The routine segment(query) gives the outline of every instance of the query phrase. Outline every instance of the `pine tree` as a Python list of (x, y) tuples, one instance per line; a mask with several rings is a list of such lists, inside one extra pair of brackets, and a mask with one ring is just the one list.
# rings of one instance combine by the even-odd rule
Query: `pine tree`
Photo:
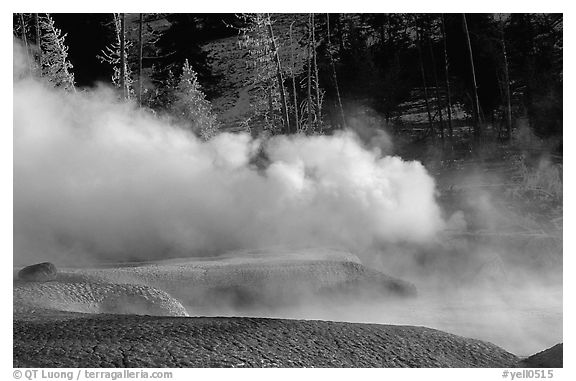
[(337, 76), (335, 65), (335, 61), (330, 38), (330, 17), (329, 13), (326, 14), (327, 40), (327, 51), (329, 58), (331, 70), (332, 78), (336, 94), (337, 102), (339, 108), (342, 126), (346, 126), (346, 121), (343, 108)]
[(26, 23), (24, 19), (24, 14), (20, 12), (19, 17), (21, 32), (21, 37), (24, 44), (26, 55), (26, 62), (29, 68), (29, 72), (32, 73), (32, 66), (29, 51), (29, 45), (27, 39), (27, 35)]
[(303, 101), (300, 108), (301, 122), (300, 121), (301, 130), (307, 133), (321, 133), (323, 124), (322, 117), (322, 106), (325, 92), (320, 87), (317, 60), (317, 52), (318, 44), (316, 40), (315, 29), (314, 14), (308, 14), (307, 30), (306, 53), (306, 76), (301, 82), (302, 89), (306, 91), (306, 97)]
[(429, 101), (428, 90), (426, 78), (426, 74), (424, 64), (421, 45), (422, 45), (422, 28), (420, 24), (419, 16), (415, 16), (414, 21), (415, 21), (416, 37), (415, 43), (418, 52), (418, 56), (422, 80), (422, 84), (424, 95), (426, 110), (428, 118), (429, 129), (432, 137), (436, 136), (435, 135), (432, 116)]
[(74, 75), (72, 71), (73, 66), (68, 59), (68, 48), (65, 43), (66, 34), (62, 35), (61, 30), (55, 27), (54, 21), (48, 13), (46, 16), (40, 18), (41, 38), (42, 64), (42, 76), (44, 77), (56, 87), (61, 87), (67, 90), (75, 90), (74, 83)]
[(282, 101), (280, 97), (281, 91), (278, 79), (278, 65), (276, 59), (276, 54), (280, 47), (279, 43), (273, 45), (269, 27), (270, 21), (268, 16), (260, 13), (254, 14), (243, 14), (238, 16), (245, 25), (245, 27), (240, 28), (239, 42), (241, 47), (248, 50), (247, 60), (253, 72), (253, 81), (251, 85), (261, 93), (267, 95), (257, 98), (252, 104), (253, 113), (256, 120), (262, 120), (264, 123), (264, 129), (276, 133), (280, 133), (282, 122), (284, 118), (280, 111), (282, 107)]
[(120, 85), (122, 92), (123, 99), (128, 99), (128, 94), (126, 80), (127, 59), (126, 58), (126, 48), (125, 41), (126, 43), (125, 28), (125, 14), (120, 12), (120, 29), (118, 34), (120, 41), (120, 51), (119, 49), (120, 57)]
[(477, 140), (481, 139), (480, 138), (481, 133), (480, 118), (481, 120), (480, 111), (480, 107), (478, 95), (478, 88), (476, 78), (476, 73), (471, 43), (470, 39), (470, 35), (468, 27), (465, 12), (462, 15), (464, 33), (465, 33), (469, 59), (470, 65), (471, 77), (472, 75), (473, 89), (472, 89), (474, 104), (474, 135)]
[(210, 102), (206, 98), (198, 81), (197, 74), (186, 60), (183, 66), (179, 82), (175, 90), (174, 99), (171, 108), (173, 114), (180, 120), (184, 122), (189, 126), (191, 130), (198, 134), (202, 139), (207, 140), (216, 135), (218, 127), (216, 118), (212, 111)]
[(281, 61), (278, 52), (278, 50), (274, 36), (271, 19), (269, 14), (267, 14), (267, 24), (271, 46), (272, 51), (275, 59), (276, 65), (276, 76), (278, 84), (278, 89), (281, 103), (282, 115), (282, 119), (284, 127), (284, 132), (288, 134), (290, 133), (290, 126), (288, 112), (288, 108), (283, 80), (283, 73)]
[(447, 108), (448, 124), (449, 134), (450, 138), (453, 138), (452, 113), (452, 106), (450, 85), (449, 72), (449, 65), (447, 49), (447, 42), (445, 22), (445, 18), (444, 14), (441, 14), (441, 28), (443, 44), (444, 65), (445, 85)]
[(311, 21), (312, 47), (313, 56), (314, 76), (315, 97), (316, 114), (317, 112), (316, 127), (322, 132), (322, 101), (319, 84), (319, 76), (317, 58), (317, 44), (315, 32), (315, 15), (313, 12), (310, 17)]
[(144, 22), (143, 13), (139, 13), (138, 36), (138, 86), (137, 97), (138, 105), (142, 106), (143, 82), (143, 47), (144, 43), (143, 36), (143, 26)]
[(128, 66), (128, 52), (132, 44), (130, 41), (125, 39), (124, 36), (121, 14), (117, 14), (113, 14), (114, 20), (114, 25), (116, 37), (116, 41), (112, 44), (106, 47), (98, 57), (101, 62), (107, 63), (113, 66), (112, 84), (121, 89), (123, 93), (125, 92), (127, 99), (131, 99), (134, 95), (132, 72), (129, 64)]
[(37, 46), (36, 47), (36, 51), (38, 63), (38, 67), (40, 68), (40, 76), (42, 76), (41, 67), (42, 69), (42, 59), (41, 36), (42, 34), (40, 28), (40, 24), (39, 17), (38, 13), (33, 13), (34, 17), (35, 33), (36, 33), (35, 40)]
[(292, 32), (294, 21), (290, 24), (289, 33), (290, 52), (291, 60), (291, 66), (290, 71), (292, 78), (292, 84), (294, 117), (295, 128), (294, 129), (295, 132), (299, 132), (300, 128), (298, 108), (298, 100), (296, 82), (296, 67), (294, 50), (293, 39), (293, 32)]
[(502, 59), (503, 80), (502, 87), (504, 91), (505, 102), (506, 124), (506, 134), (505, 138), (510, 140), (512, 128), (512, 118), (511, 103), (510, 84), (509, 69), (506, 45), (505, 33), (505, 29), (506, 17), (504, 14), (495, 14), (495, 18), (498, 22), (499, 26), (500, 43), (502, 51)]

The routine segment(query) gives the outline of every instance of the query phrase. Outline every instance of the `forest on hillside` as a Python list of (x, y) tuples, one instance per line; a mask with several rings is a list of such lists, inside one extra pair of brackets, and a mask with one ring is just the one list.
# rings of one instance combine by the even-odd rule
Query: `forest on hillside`
[(249, 130), (256, 134), (328, 133), (333, 130), (350, 127), (359, 105), (369, 108), (379, 119), (389, 132), (407, 132), (416, 139), (433, 140), (508, 141), (520, 120), (527, 122), (534, 134), (541, 138), (556, 138), (555, 150), (561, 155), (563, 58), (563, 14), (361, 14), (14, 14), (13, 33), (27, 47), (30, 71), (55, 85), (74, 92), (104, 81), (118, 88), (118, 97), (130, 100), (160, 115), (167, 115), (205, 139), (227, 130)]

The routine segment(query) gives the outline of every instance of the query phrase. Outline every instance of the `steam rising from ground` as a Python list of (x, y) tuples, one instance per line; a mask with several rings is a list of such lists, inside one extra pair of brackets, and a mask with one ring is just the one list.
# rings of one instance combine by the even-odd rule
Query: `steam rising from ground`
[[(256, 140), (246, 134), (222, 134), (207, 142), (198, 141), (192, 134), (129, 104), (119, 103), (108, 88), (70, 93), (55, 90), (27, 76), (24, 57), (15, 43), (14, 68), (14, 259), (16, 266), (49, 260), (66, 266), (105, 260), (123, 261), (211, 255), (234, 249), (254, 249), (272, 246), (329, 246), (347, 249), (361, 256), (363, 262), (415, 283), (421, 296), (413, 301), (314, 304), (259, 314), (270, 316), (424, 325), (468, 336), (488, 339), (518, 354), (529, 354), (562, 340), (561, 239), (539, 245), (496, 240), (483, 242), (437, 234), (446, 227), (453, 231), (480, 224), (497, 231), (519, 221), (491, 199), (495, 193), (464, 194), (464, 207), (459, 204), (447, 224), (443, 220), (435, 196), (435, 182), (420, 163), (382, 155), (391, 144), (385, 135), (352, 123), (355, 132), (343, 132), (330, 136), (295, 136)], [(548, 260), (548, 253), (560, 253)], [(454, 183), (464, 183), (460, 177)]]
[(374, 247), (396, 242), (422, 242), (432, 239), (443, 224), (434, 194), (434, 182), (420, 163), (403, 161), (397, 157), (382, 157), (378, 149), (370, 150), (351, 132), (342, 132), (332, 136), (311, 136), (275, 137), (266, 141), (256, 140), (245, 134), (222, 134), (207, 142), (202, 142), (189, 133), (131, 105), (117, 102), (113, 93), (105, 89), (67, 93), (52, 89), (38, 81), (22, 75), (20, 55), (15, 49), (14, 118), (14, 243), (16, 262), (28, 263), (36, 260), (127, 259), (148, 259), (166, 256), (206, 255), (230, 249), (251, 248), (274, 245), (335, 246), (362, 252)]

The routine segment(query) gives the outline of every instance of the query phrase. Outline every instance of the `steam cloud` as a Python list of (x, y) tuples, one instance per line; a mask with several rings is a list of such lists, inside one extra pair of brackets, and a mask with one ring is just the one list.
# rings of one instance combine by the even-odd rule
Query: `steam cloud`
[[(103, 260), (140, 260), (217, 254), (228, 249), (253, 249), (279, 245), (341, 247), (359, 255), (368, 254), (369, 263), (415, 282), (420, 294), (418, 300), (366, 304), (362, 302), (331, 305), (314, 303), (275, 312), (274, 316), (429, 326), (458, 334), (490, 340), (518, 354), (532, 354), (562, 340), (561, 240), (559, 269), (543, 270), (540, 261), (535, 266), (525, 260), (528, 250), (525, 246), (474, 244), (467, 241), (433, 242), (438, 232), (447, 227), (465, 230), (469, 217), (459, 210), (445, 223), (435, 199), (435, 182), (420, 163), (382, 155), (392, 148), (387, 135), (367, 127), (361, 118), (350, 121), (354, 132), (346, 131), (330, 136), (279, 136), (266, 140), (254, 139), (246, 134), (222, 134), (204, 143), (188, 132), (130, 104), (117, 102), (114, 93), (106, 88), (66, 93), (29, 77), (27, 64), (19, 44), (14, 44), (14, 261), (16, 266), (50, 259), (60, 264), (80, 264)], [(469, 195), (468, 206), (490, 226), (509, 225), (507, 213), (491, 204), (489, 192)], [(423, 260), (415, 260), (406, 244), (425, 244)], [(537, 248), (534, 259), (547, 255), (546, 249)], [(542, 282), (550, 277), (559, 279), (559, 284)], [(518, 267), (532, 267), (528, 276)], [(373, 255), (385, 252), (387, 257)]]
[(39, 259), (146, 259), (173, 256), (207, 255), (231, 249), (284, 245), (327, 246), (347, 248), (360, 253), (373, 247), (400, 242), (421, 242), (431, 239), (444, 224), (436, 202), (434, 181), (419, 162), (403, 162), (399, 157), (382, 156), (378, 149), (365, 148), (353, 132), (341, 132), (331, 136), (279, 136), (263, 141), (244, 134), (224, 133), (207, 142), (200, 141), (190, 133), (130, 104), (118, 103), (110, 90), (102, 89), (65, 93), (26, 76), (21, 54), (15, 44), (14, 71), (14, 237), (15, 261), (24, 263)]

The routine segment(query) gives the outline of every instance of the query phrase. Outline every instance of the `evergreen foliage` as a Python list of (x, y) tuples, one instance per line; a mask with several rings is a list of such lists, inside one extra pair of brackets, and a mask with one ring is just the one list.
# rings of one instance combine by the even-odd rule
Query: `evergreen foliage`
[[(122, 85), (121, 50), (121, 25), (120, 14), (114, 12), (113, 17), (113, 21), (116, 39), (116, 41), (101, 51), (101, 55), (98, 56), (101, 62), (107, 63), (113, 66), (112, 82), (116, 87), (120, 88)], [(134, 82), (131, 68), (128, 62), (128, 53), (132, 45), (131, 41), (127, 40), (126, 39), (124, 49), (124, 57), (126, 58), (124, 61), (124, 81), (126, 88), (126, 93), (129, 100), (135, 96), (134, 86)]]
[(178, 84), (174, 90), (171, 108), (172, 114), (181, 121), (187, 124), (189, 128), (203, 139), (207, 140), (216, 135), (218, 129), (216, 117), (212, 112), (211, 105), (206, 99), (198, 80), (198, 75), (189, 64), (187, 59), (182, 67), (182, 72)]
[(278, 111), (280, 108), (280, 98), (278, 90), (279, 85), (276, 76), (276, 67), (274, 61), (274, 52), (272, 49), (272, 41), (268, 32), (267, 25), (270, 21), (266, 14), (259, 13), (253, 14), (243, 14), (238, 16), (242, 21), (244, 26), (240, 28), (239, 43), (241, 47), (247, 50), (246, 60), (248, 68), (252, 73), (252, 85), (261, 95), (255, 102), (251, 104), (253, 111), (253, 119), (264, 122), (264, 129), (274, 133), (280, 133), (281, 119)]
[(65, 42), (66, 34), (62, 34), (61, 30), (55, 27), (54, 21), (48, 13), (44, 17), (40, 17), (39, 23), (42, 31), (41, 36), (42, 64), (42, 76), (56, 87), (60, 87), (69, 90), (74, 90), (74, 75), (72, 71), (73, 66), (68, 59), (68, 48)]
[[(244, 95), (237, 111), (240, 121), (230, 117), (224, 118), (227, 129), (245, 125), (256, 133), (263, 129), (276, 133), (323, 133), (346, 126), (345, 114), (352, 117), (359, 104), (379, 113), (398, 131), (422, 131), (422, 124), (434, 124), (421, 137), (443, 136), (444, 126), (441, 118), (462, 135), (464, 125), (469, 125), (471, 116), (477, 114), (484, 130), (498, 138), (510, 137), (520, 118), (526, 118), (532, 130), (541, 137), (562, 135), (563, 90), (563, 14), (466, 14), (477, 84), (478, 103), (474, 97), (469, 50), (461, 14), (358, 14), (346, 13), (326, 15), (292, 14), (255, 14), (144, 14), (144, 42), (142, 62), (143, 92), (142, 105), (159, 112), (170, 110), (180, 95), (182, 62), (188, 61), (197, 75), (196, 82), (202, 82), (203, 100), (220, 98), (216, 110), (230, 105), (233, 92)], [(113, 67), (112, 84), (121, 85), (119, 16), (99, 15), (45, 15), (40, 14), (42, 74), (56, 86), (71, 89), (76, 81), (82, 85), (90, 85), (105, 78), (109, 73), (96, 68), (94, 54)], [(13, 32), (26, 48), (30, 73), (37, 72), (40, 50), (35, 45), (38, 36), (33, 14), (13, 14)], [(139, 14), (126, 14), (125, 81), (132, 98), (138, 57), (136, 47)], [(234, 57), (231, 75), (211, 65), (211, 59), (221, 63), (222, 57)], [(69, 33), (70, 54), (77, 71), (73, 74), (63, 33), (55, 27), (53, 17), (60, 28)], [(423, 121), (421, 107), (425, 93), (427, 89), (431, 121)], [(231, 49), (231, 37), (239, 31), (238, 45), (243, 49), (223, 54), (222, 49)], [(113, 44), (105, 46), (111, 29), (115, 35)], [(407, 110), (415, 111), (416, 118), (405, 118)], [(241, 111), (249, 107), (252, 114)]]

